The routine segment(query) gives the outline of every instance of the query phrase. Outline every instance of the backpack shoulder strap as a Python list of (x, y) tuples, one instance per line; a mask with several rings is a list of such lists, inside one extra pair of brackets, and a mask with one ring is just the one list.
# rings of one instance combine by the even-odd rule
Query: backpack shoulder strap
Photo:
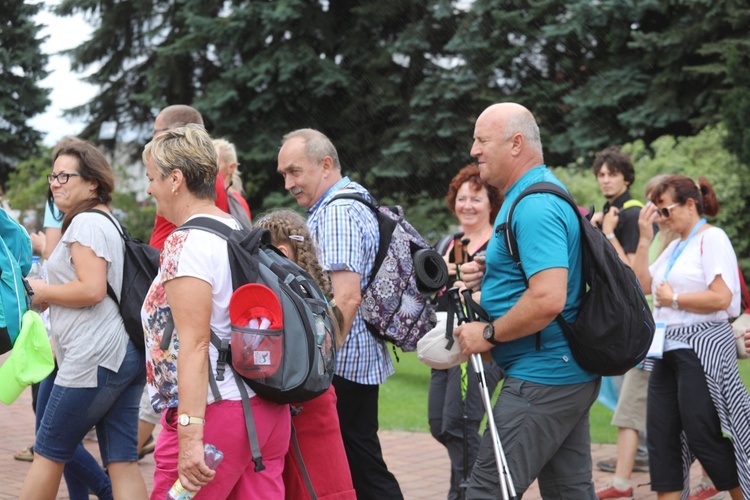
[(516, 264), (522, 272), (525, 282), (526, 277), (521, 267), (520, 258), (517, 242), (513, 234), (511, 223), (513, 214), (518, 203), (525, 197), (531, 194), (540, 193), (548, 193), (553, 194), (567, 201), (579, 218), (582, 217), (575, 202), (567, 191), (556, 184), (549, 182), (540, 182), (531, 185), (522, 192), (514, 201), (510, 208), (506, 222), (499, 224), (495, 232), (505, 231), (505, 240), (510, 254)]
[(644, 204), (639, 200), (635, 199), (630, 199), (623, 204), (623, 210), (627, 210), (627, 209), (636, 207), (640, 208), (644, 208)]
[(115, 227), (123, 240), (127, 239), (127, 236), (125, 232), (115, 220), (113, 216), (103, 211), (96, 209), (90, 209), (85, 212), (95, 213), (103, 216), (109, 220)]
[(364, 204), (370, 208), (375, 214), (379, 214), (379, 204), (373, 198), (372, 202), (368, 200), (363, 196), (355, 192), (347, 192), (347, 190), (343, 190), (331, 197), (329, 203), (339, 199), (350, 199), (358, 201)]
[(174, 231), (190, 229), (200, 229), (214, 234), (226, 240), (229, 239), (234, 229), (223, 223), (209, 217), (197, 217), (186, 222), (182, 225), (175, 229)]
[(221, 397), (216, 380), (224, 380), (223, 373), (227, 364), (232, 372), (241, 397), (245, 419), (246, 428), (253, 461), (255, 465), (254, 472), (260, 472), (266, 469), (262, 462), (262, 458), (251, 406), (248, 393), (240, 375), (237, 373), (232, 364), (227, 362), (230, 349), (228, 339), (222, 340), (212, 331), (210, 332), (211, 342), (219, 352), (219, 357), (216, 378), (209, 366), (209, 386), (213, 394), (216, 401), (221, 401)]
[(247, 235), (242, 238), (249, 239), (254, 246), (267, 245), (271, 244), (270, 233), (267, 229), (259, 227), (254, 227), (248, 230), (238, 229), (234, 229), (223, 223), (210, 217), (197, 217), (188, 221), (184, 224), (174, 230), (199, 229), (212, 233), (228, 241), (234, 232), (246, 231)]
[(342, 192), (333, 196), (331, 201), (338, 199), (350, 199), (355, 200), (367, 206), (374, 212), (378, 226), (379, 234), (379, 240), (378, 249), (372, 271), (370, 274), (368, 283), (371, 283), (374, 278), (377, 274), (385, 258), (392, 239), (392, 235), (398, 223), (394, 220), (380, 213), (379, 204), (374, 200), (371, 202), (359, 194), (355, 193)]
[[(86, 211), (87, 212), (98, 214), (103, 216), (112, 223), (117, 230), (121, 237), (124, 242), (127, 238), (125, 233), (114, 219), (114, 218), (105, 212), (97, 209), (91, 209)], [(107, 293), (110, 298), (114, 301), (118, 308), (120, 307), (120, 302), (114, 290), (110, 284), (107, 280)]]
[[(550, 182), (540, 182), (531, 185), (522, 192), (514, 201), (510, 208), (506, 222), (499, 225), (496, 231), (504, 231), (506, 244), (509, 252), (517, 267), (521, 272), (526, 288), (528, 288), (529, 284), (521, 263), (517, 242), (513, 234), (511, 223), (513, 213), (518, 203), (525, 197), (531, 194), (538, 193), (548, 193), (553, 194), (565, 200), (571, 207), (576, 214), (580, 223), (582, 216), (578, 210), (576, 203), (567, 191), (558, 185)], [(538, 351), (541, 347), (541, 331), (536, 333), (536, 348)], [(565, 332), (564, 321), (561, 313), (555, 318)]]

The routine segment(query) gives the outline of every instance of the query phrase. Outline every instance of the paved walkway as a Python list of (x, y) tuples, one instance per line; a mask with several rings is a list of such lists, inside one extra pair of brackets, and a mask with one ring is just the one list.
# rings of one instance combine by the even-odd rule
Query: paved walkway
[[(381, 431), (381, 437), (385, 460), (400, 482), (406, 500), (447, 498), (449, 465), (446, 451), (429, 434), (395, 431)], [(34, 425), (30, 391), (28, 388), (12, 406), (0, 405), (0, 426), (3, 438), (0, 442), (0, 499), (17, 499), (30, 463), (13, 460), (12, 456), (16, 450), (28, 446), (33, 442)], [(633, 481), (636, 486), (635, 499), (655, 499), (656, 495), (649, 491), (649, 474), (634, 474)], [(615, 445), (595, 445), (591, 447), (594, 463), (615, 454)], [(149, 455), (140, 462), (143, 475), (150, 489), (154, 467), (153, 455)], [(597, 486), (604, 484), (611, 476), (595, 470), (594, 479)], [(541, 498), (535, 483), (525, 496), (524, 500), (537, 500)], [(99, 458), (97, 443), (85, 441), (86, 448)], [(63, 480), (57, 499), (69, 499)], [(693, 469), (693, 484), (697, 484), (700, 472), (696, 465)]]

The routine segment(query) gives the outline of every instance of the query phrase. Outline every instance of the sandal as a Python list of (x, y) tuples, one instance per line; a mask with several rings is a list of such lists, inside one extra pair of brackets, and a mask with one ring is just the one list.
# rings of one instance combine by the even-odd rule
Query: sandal
[(139, 451), (138, 456), (139, 460), (146, 456), (146, 455), (154, 452), (155, 446), (155, 441), (152, 434), (147, 440)]
[(33, 462), (34, 457), (33, 446), (31, 446), (26, 448), (19, 450), (15, 453), (13, 458), (16, 460), (28, 462)]

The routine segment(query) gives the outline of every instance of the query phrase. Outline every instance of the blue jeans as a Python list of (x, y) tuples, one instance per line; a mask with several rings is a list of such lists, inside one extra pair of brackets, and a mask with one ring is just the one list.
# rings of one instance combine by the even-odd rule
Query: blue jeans
[(118, 371), (114, 372), (102, 367), (98, 367), (98, 385), (93, 388), (70, 388), (53, 385), (38, 430), (34, 449), (39, 455), (56, 462), (69, 463), (74, 457), (76, 451), (85, 435), (92, 427), (96, 427), (102, 461), (105, 466), (111, 462), (134, 462), (138, 461), (137, 436), (139, 400), (145, 381), (145, 356), (129, 341), (126, 355)]
[[(66, 464), (63, 473), (71, 500), (89, 500), (89, 489), (101, 500), (109, 500), (113, 499), (110, 480), (94, 457), (79, 443), (75, 450), (72, 460)], [(54, 371), (40, 383), (37, 397), (36, 428), (38, 430), (53, 387), (57, 372), (57, 366)]]

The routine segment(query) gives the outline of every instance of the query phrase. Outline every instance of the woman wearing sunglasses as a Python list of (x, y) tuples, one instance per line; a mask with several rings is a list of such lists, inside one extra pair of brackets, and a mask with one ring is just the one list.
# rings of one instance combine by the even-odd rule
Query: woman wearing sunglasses
[[(653, 294), (656, 325), (653, 365), (648, 392), (647, 428), (652, 487), (660, 499), (680, 499), (692, 459), (698, 458), (719, 491), (729, 491), (732, 499), (750, 498), (750, 399), (738, 374), (735, 344), (729, 318), (739, 315), (740, 295), (736, 255), (725, 232), (707, 222), (703, 215), (714, 216), (720, 209), (714, 190), (703, 176), (697, 185), (689, 177), (674, 175), (666, 178), (652, 192), (650, 203), (642, 210), (639, 219), (640, 239), (634, 267), (643, 290)], [(653, 236), (653, 223), (658, 223), (679, 235), (649, 267), (648, 248)], [(723, 430), (731, 436), (731, 440), (723, 436)]]

